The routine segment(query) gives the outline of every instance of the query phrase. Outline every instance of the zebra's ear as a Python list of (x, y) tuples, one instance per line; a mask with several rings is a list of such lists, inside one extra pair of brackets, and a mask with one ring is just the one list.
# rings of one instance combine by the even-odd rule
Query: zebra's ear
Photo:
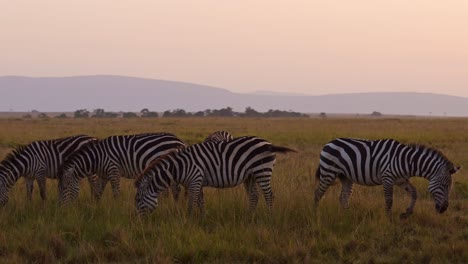
[(449, 172), (450, 174), (454, 174), (460, 170), (461, 168), (461, 166), (457, 166), (459, 167), (453, 167)]

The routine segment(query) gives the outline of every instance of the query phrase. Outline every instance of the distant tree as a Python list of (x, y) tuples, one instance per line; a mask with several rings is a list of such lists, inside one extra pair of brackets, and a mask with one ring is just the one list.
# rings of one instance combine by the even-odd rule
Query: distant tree
[(118, 117), (119, 114), (114, 112), (105, 112), (104, 115), (105, 118), (114, 118)]
[(94, 110), (94, 115), (91, 117), (101, 118), (105, 117), (105, 110), (100, 108)]
[(199, 111), (195, 113), (194, 112), (193, 116), (198, 117), (204, 117), (205, 116), (205, 112), (203, 111)]
[(375, 111), (371, 113), (371, 116), (379, 117), (382, 116), (382, 113), (377, 111)]
[(61, 114), (56, 116), (56, 118), (67, 118), (67, 115), (64, 113)]
[(268, 112), (263, 115), (263, 116), (268, 117), (299, 117), (303, 118), (304, 117), (309, 117), (305, 114), (304, 114), (297, 112), (290, 111), (274, 110), (270, 109)]
[(209, 116), (222, 117), (231, 117), (235, 116), (235, 113), (231, 107), (226, 107), (228, 108), (225, 108), (217, 110), (211, 110)]
[(318, 115), (322, 118), (326, 118), (327, 116), (325, 112), (322, 112)]
[(38, 118), (48, 118), (48, 115), (45, 113), (39, 113)]
[(139, 116), (135, 113), (133, 112), (124, 112), (123, 114), (123, 118), (135, 118)]
[(89, 116), (89, 111), (85, 109), (79, 109), (81, 110), (76, 110), (74, 114), (74, 117), (77, 118), (88, 118)]
[(261, 117), (263, 114), (259, 112), (258, 112), (252, 108), (251, 107), (247, 107), (245, 110), (245, 116), (248, 117)]
[(150, 118), (158, 117), (159, 116), (157, 112), (152, 112), (150, 111), (146, 108), (145, 108), (140, 111), (141, 115), (141, 117), (145, 117)]

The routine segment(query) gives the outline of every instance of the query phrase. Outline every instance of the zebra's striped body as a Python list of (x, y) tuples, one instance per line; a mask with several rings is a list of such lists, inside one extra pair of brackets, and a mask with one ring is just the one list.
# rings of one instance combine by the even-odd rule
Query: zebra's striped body
[(429, 191), (433, 196), (436, 206), (436, 210), (442, 214), (448, 207), (448, 199), (451, 183), (451, 175), (458, 170), (442, 153), (434, 149), (419, 145), (404, 145), (393, 139), (373, 140), (365, 140), (345, 138), (338, 138), (325, 145), (320, 155), (320, 164), (317, 170), (316, 176), (319, 182), (315, 192), (315, 203), (318, 203), (328, 188), (338, 177), (342, 184), (340, 199), (341, 204), (344, 208), (348, 207), (352, 189), (353, 183), (368, 186), (383, 185), (385, 197), (387, 214), (391, 218), (391, 209), (393, 201), (393, 187), (396, 185), (405, 189), (411, 197), (411, 202), (404, 216), (412, 214), (417, 197), (416, 189), (408, 180), (413, 176), (420, 176), (429, 180)]
[(217, 131), (209, 135), (204, 141), (205, 142), (217, 142), (221, 141), (232, 140), (233, 138), (233, 137), (229, 132), (222, 130), (218, 131)]
[[(233, 137), (229, 132), (222, 130), (218, 131), (217, 131), (209, 135), (203, 142), (217, 142), (231, 140), (233, 139)], [(178, 192), (176, 193), (180, 192), (180, 188), (179, 184), (173, 183), (173, 188), (172, 186), (173, 192)], [(185, 194), (184, 198), (186, 198), (188, 197), (188, 193), (186, 188), (185, 190)]]
[(243, 183), (248, 193), (251, 210), (255, 209), (258, 201), (258, 194), (257, 185), (263, 192), (267, 205), (271, 210), (273, 202), (273, 195), (270, 184), (272, 172), (276, 159), (276, 152), (289, 152), (294, 150), (273, 145), (267, 141), (256, 137), (241, 137), (229, 141), (207, 142), (193, 145), (178, 153), (174, 153), (157, 160), (143, 172), (135, 183), (137, 189), (136, 200), (137, 212), (153, 211), (157, 206), (159, 194), (170, 186), (172, 182), (184, 185), (189, 193), (189, 211), (191, 215), (194, 204), (198, 204), (200, 211), (204, 214), (203, 186), (219, 188), (228, 188), (237, 186)]
[(36, 179), (39, 186), (41, 198), (44, 200), (46, 199), (46, 178), (56, 179), (58, 176), (58, 172), (64, 160), (77, 150), (96, 139), (85, 135), (78, 135), (64, 138), (40, 141), (35, 141), (25, 146), (21, 146), (10, 153), (0, 164), (0, 204), (5, 205), (8, 200), (8, 194), (9, 190), (21, 176), (25, 177), (27, 189), (27, 198), (32, 199), (33, 183)]
[(63, 166), (63, 176), (62, 181), (63, 191), (61, 203), (65, 204), (78, 197), (79, 187), (79, 182), (82, 178), (97, 174), (100, 181), (97, 193), (96, 198), (100, 198), (108, 181), (110, 181), (113, 191), (114, 197), (118, 197), (120, 193), (120, 177), (133, 179), (143, 171), (152, 161), (158, 157), (180, 149), (185, 148), (185, 144), (173, 134), (165, 133), (148, 133), (133, 135), (111, 136), (96, 143), (89, 145), (78, 152), (65, 162)]

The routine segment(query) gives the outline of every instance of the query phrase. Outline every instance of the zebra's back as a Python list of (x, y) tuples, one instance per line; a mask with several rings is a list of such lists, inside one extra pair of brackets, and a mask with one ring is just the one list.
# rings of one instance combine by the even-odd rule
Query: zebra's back
[(369, 140), (346, 138), (338, 138), (326, 144), (323, 148), (320, 155), (320, 167), (322, 175), (339, 174), (352, 180), (353, 182), (364, 185), (378, 185), (382, 184), (382, 177), (390, 166), (390, 161), (395, 155), (395, 150), (402, 145), (398, 141), (391, 139), (373, 140)]
[(271, 175), (272, 170), (276, 160), (275, 146), (263, 139), (251, 136), (238, 138), (229, 141), (209, 142), (205, 142), (193, 145), (183, 152), (187, 157), (183, 157), (184, 160), (190, 159), (195, 162), (202, 172), (204, 179), (203, 185), (219, 188), (225, 188), (237, 186), (243, 182), (252, 174), (261, 175), (259, 174)]
[(111, 136), (105, 139), (100, 143), (105, 151), (110, 157), (113, 162), (119, 166), (119, 168), (126, 178), (133, 178), (143, 171), (152, 161), (158, 157), (186, 147), (185, 143), (174, 135), (170, 133), (146, 133), (143, 134), (115, 136)]

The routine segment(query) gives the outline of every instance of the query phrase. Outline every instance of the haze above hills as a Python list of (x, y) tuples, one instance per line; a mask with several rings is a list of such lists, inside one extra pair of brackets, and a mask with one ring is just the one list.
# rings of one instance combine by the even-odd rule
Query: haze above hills
[(383, 114), (438, 116), (468, 116), (468, 98), (440, 94), (391, 92), (383, 93), (371, 93), (339, 94), (315, 96), (309, 95), (281, 94), (263, 91), (248, 94), (236, 93), (220, 88), (189, 83), (120, 76), (102, 75), (95, 76), (55, 77), (33, 78), (29, 77), (11, 76), (0, 77), (0, 90), (3, 94), (0, 98), (0, 111), (11, 111), (22, 112), (35, 110), (43, 112), (68, 112), (80, 109), (92, 110), (100, 108), (110, 111), (130, 111), (139, 112), (142, 108), (147, 108), (152, 111), (162, 111), (178, 109), (183, 109), (191, 112), (231, 107), (236, 111), (243, 112), (246, 107), (251, 107), (258, 111), (263, 112), (273, 109), (310, 113), (369, 114), (377, 110)]

